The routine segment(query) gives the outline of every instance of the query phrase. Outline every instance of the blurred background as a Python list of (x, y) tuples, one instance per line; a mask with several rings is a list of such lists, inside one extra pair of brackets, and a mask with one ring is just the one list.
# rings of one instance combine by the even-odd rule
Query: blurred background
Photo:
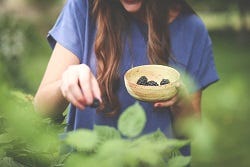
[[(198, 167), (204, 166), (215, 167), (245, 167), (250, 166), (249, 152), (250, 148), (250, 122), (250, 92), (249, 87), (250, 79), (249, 75), (250, 69), (250, 0), (211, 0), (207, 1), (203, 0), (187, 0), (203, 20), (207, 27), (212, 38), (216, 65), (220, 77), (220, 81), (207, 88), (203, 94), (202, 111), (203, 109), (203, 122), (202, 126), (193, 126), (189, 132), (196, 137), (192, 147), (193, 166)], [(34, 95), (38, 87), (50, 56), (51, 50), (46, 40), (46, 36), (48, 31), (53, 25), (64, 3), (64, 0), (0, 0), (0, 69), (1, 79), (0, 84), (4, 84), (6, 89), (20, 91), (26, 94)], [(6, 100), (3, 96), (0, 101)]]

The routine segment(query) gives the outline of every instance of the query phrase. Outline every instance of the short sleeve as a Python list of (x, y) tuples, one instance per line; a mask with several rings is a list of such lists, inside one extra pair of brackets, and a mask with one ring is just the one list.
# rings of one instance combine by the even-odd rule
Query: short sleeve
[(54, 26), (53, 27), (49, 32), (47, 38), (49, 43), (52, 48), (52, 50), (57, 42), (77, 56), (81, 62), (84, 52), (84, 46), (86, 39), (87, 35), (86, 35), (88, 19), (88, 0), (67, 0)]
[(195, 86), (193, 91), (199, 90), (203, 90), (204, 89), (211, 84), (219, 80), (215, 65), (214, 58), (213, 50), (212, 46), (212, 42), (207, 30), (205, 27), (204, 23), (197, 17), (196, 21), (193, 22), (193, 24), (196, 24), (194, 30), (194, 34), (193, 42), (191, 50), (191, 53), (187, 67), (187, 71), (191, 76), (195, 83)]

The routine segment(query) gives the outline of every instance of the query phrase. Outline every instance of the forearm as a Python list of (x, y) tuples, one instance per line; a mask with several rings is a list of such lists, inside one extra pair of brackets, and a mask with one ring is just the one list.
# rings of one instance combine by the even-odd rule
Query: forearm
[(199, 91), (192, 95), (187, 95), (187, 94), (178, 101), (172, 106), (171, 105), (171, 109), (174, 121), (173, 119), (173, 123), (174, 122), (173, 126), (175, 133), (176, 136), (178, 136), (178, 138), (186, 138), (186, 134), (183, 130), (183, 124), (185, 127), (185, 122), (191, 118), (193, 122), (195, 120), (199, 122), (201, 119), (201, 91)]
[(65, 110), (68, 104), (67, 100), (64, 98), (60, 90), (61, 80), (59, 80), (45, 85), (41, 85), (38, 90), (35, 96), (34, 100), (34, 104), (37, 111), (43, 115), (46, 116), (53, 117), (62, 114)]
[(192, 94), (189, 94), (185, 88), (183, 89), (181, 89), (179, 93), (179, 99), (175, 104), (171, 106), (172, 114), (173, 112), (174, 119), (181, 119), (187, 117), (193, 117), (200, 118), (201, 116), (201, 98), (202, 94), (201, 90), (196, 92)]
[(182, 119), (186, 119), (184, 118), (190, 117), (200, 119), (201, 117), (201, 91), (199, 91), (191, 95), (186, 94), (182, 95), (182, 98), (171, 107), (173, 115), (175, 120)]

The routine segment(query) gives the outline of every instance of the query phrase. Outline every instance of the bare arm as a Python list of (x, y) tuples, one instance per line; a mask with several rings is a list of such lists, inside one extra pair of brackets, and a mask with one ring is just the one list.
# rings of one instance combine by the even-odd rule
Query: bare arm
[(200, 90), (190, 95), (183, 95), (186, 97), (184, 97), (175, 103), (172, 107), (172, 111), (175, 119), (181, 119), (186, 117), (189, 116), (195, 117), (199, 119), (201, 118), (201, 101), (202, 91)]
[(201, 119), (201, 100), (202, 92), (203, 91), (199, 90), (198, 91), (190, 95), (185, 92), (180, 93), (176, 96), (169, 100), (168, 101), (155, 103), (155, 107), (159, 106), (158, 105), (166, 107), (167, 106), (171, 108), (171, 113), (172, 111), (174, 121), (173, 124), (174, 131), (176, 136), (178, 136), (178, 138), (187, 138), (185, 137), (186, 135), (178, 128), (181, 128), (182, 130), (183, 120), (184, 120), (191, 117), (197, 119), (195, 120), (200, 121)]
[(37, 110), (44, 115), (53, 117), (62, 113), (66, 108), (69, 102), (78, 108), (83, 109), (92, 103), (94, 98), (97, 98), (101, 102), (100, 88), (95, 77), (88, 66), (84, 64), (79, 64), (80, 62), (76, 55), (71, 52), (59, 44), (56, 44), (45, 73), (41, 83), (35, 96), (34, 102)]
[(36, 108), (41, 112), (46, 115), (53, 116), (51, 115), (56, 115), (62, 113), (66, 108), (68, 104), (68, 101), (64, 98), (60, 89), (60, 88), (62, 81), (62, 75), (63, 73), (70, 65), (79, 64), (79, 59), (74, 55), (66, 49), (59, 44), (56, 44), (48, 64), (44, 75), (41, 83), (36, 93), (34, 100)]
[(199, 119), (200, 119), (201, 115), (201, 100), (202, 92), (201, 90), (189, 95), (185, 90), (183, 91), (171, 99), (167, 101), (163, 102), (158, 102), (154, 104), (156, 108), (157, 107), (171, 107), (172, 112), (175, 120), (181, 119), (190, 116), (195, 117)]

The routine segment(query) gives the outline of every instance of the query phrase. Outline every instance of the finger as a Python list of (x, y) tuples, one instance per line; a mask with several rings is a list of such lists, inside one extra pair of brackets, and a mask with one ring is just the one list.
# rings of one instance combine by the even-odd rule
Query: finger
[(92, 92), (92, 87), (90, 79), (90, 73), (89, 71), (84, 73), (83, 72), (79, 74), (79, 79), (78, 77), (80, 87), (83, 94), (85, 98), (87, 104), (90, 105), (93, 101), (94, 98)]
[(80, 84), (74, 84), (76, 85), (71, 85), (73, 86), (69, 87), (69, 91), (74, 98), (80, 103), (83, 105), (86, 105), (86, 100), (83, 94), (79, 85)]
[(94, 95), (95, 99), (96, 98), (101, 102), (102, 102), (101, 95), (101, 93), (99, 85), (95, 77), (92, 75), (91, 79), (92, 87), (92, 91)]
[(73, 95), (74, 94), (68, 93), (66, 97), (66, 98), (70, 103), (71, 101), (71, 105), (72, 104), (76, 107), (82, 110), (85, 109), (85, 106), (76, 99)]
[(178, 96), (177, 95), (172, 98), (166, 101), (158, 102), (154, 103), (154, 107), (169, 107), (174, 105), (178, 100)]
[(78, 84), (77, 81), (78, 80), (77, 77), (70, 77), (64, 76), (68, 78), (69, 79), (65, 79), (64, 82), (61, 87), (62, 93), (65, 98), (70, 102), (73, 103), (78, 106), (82, 108), (85, 106), (86, 102), (86, 101)]
[(60, 88), (63, 96), (66, 98), (69, 93), (70, 87), (73, 87), (71, 86), (75, 83), (73, 82), (77, 82), (77, 77), (70, 75), (69, 76), (67, 72), (65, 72), (62, 76), (62, 80), (61, 80), (62, 82)]
[(179, 88), (183, 85), (182, 84), (180, 81), (177, 81), (174, 86), (178, 89)]

